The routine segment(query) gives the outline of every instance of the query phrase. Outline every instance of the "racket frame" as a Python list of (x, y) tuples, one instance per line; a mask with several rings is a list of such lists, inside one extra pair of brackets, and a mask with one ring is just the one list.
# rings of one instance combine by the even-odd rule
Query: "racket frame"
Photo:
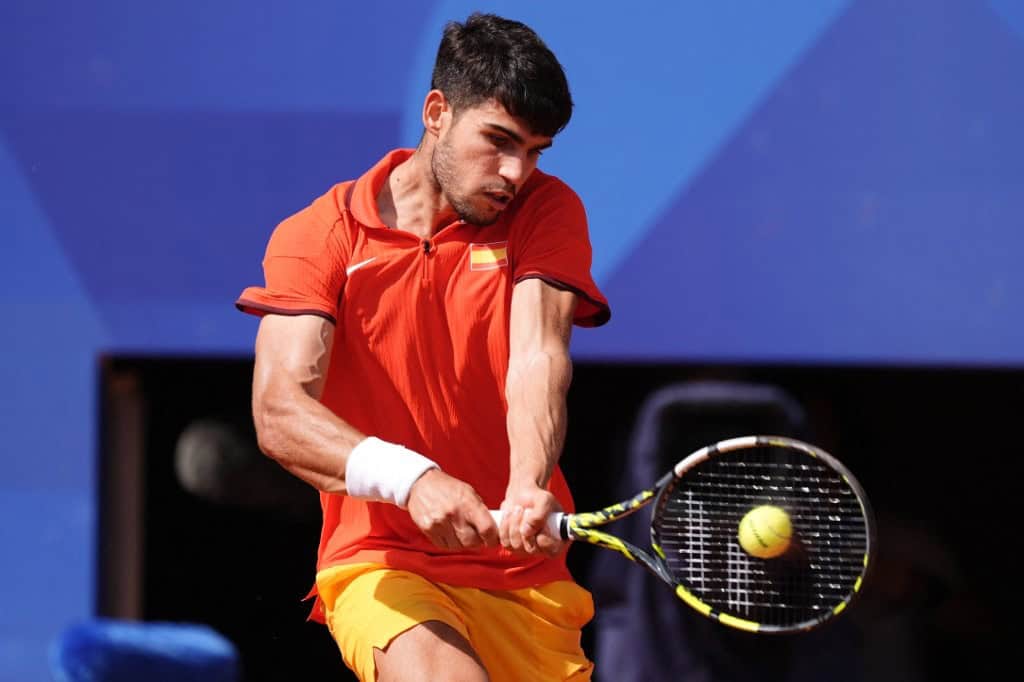
[[(772, 435), (751, 435), (722, 440), (705, 446), (684, 457), (652, 486), (627, 499), (593, 512), (563, 514), (551, 523), (556, 525), (563, 540), (582, 541), (619, 552), (632, 561), (641, 565), (670, 586), (682, 601), (698, 612), (727, 626), (744, 631), (769, 634), (803, 632), (816, 628), (843, 612), (861, 592), (865, 580), (871, 567), (876, 535), (873, 512), (863, 488), (846, 466), (821, 448), (794, 438)], [(816, 618), (789, 626), (782, 626), (760, 623), (717, 610), (705, 603), (672, 575), (655, 535), (653, 513), (650, 528), (652, 553), (599, 528), (626, 517), (650, 505), (660, 506), (661, 497), (688, 472), (700, 464), (723, 453), (760, 447), (780, 447), (796, 450), (817, 459), (840, 475), (859, 503), (865, 528), (865, 549), (861, 573), (844, 598)]]

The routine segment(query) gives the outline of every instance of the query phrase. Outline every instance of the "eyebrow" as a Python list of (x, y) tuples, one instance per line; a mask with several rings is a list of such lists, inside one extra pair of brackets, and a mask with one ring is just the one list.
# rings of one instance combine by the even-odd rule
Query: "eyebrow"
[[(494, 130), (501, 132), (512, 139), (519, 144), (524, 144), (525, 140), (522, 136), (512, 130), (498, 124), (487, 122), (484, 125)], [(547, 149), (552, 147), (553, 142), (550, 140), (543, 144), (535, 146), (533, 149), (539, 151)]]

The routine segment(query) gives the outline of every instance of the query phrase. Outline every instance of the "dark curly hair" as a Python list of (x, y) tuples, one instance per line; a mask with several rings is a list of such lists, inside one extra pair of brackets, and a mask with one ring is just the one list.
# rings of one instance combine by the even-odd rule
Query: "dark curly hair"
[(456, 116), (465, 108), (469, 108), (493, 98), (502, 104), (509, 113), (525, 121), (535, 134), (553, 137), (567, 125), (571, 117), (573, 104), (563, 67), (552, 52), (534, 31), (523, 23), (494, 15), (476, 12), (470, 15), (464, 23), (450, 22), (445, 26), (434, 66), (431, 87), (444, 93)]

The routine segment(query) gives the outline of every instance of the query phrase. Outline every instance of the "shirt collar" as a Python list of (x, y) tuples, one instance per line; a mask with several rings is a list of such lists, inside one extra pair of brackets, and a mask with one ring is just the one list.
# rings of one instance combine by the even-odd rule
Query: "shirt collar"
[(377, 204), (377, 197), (391, 172), (395, 167), (408, 159), (413, 154), (414, 149), (402, 149), (394, 149), (386, 155), (356, 181), (353, 189), (349, 208), (357, 221), (366, 227), (386, 228), (379, 215)]

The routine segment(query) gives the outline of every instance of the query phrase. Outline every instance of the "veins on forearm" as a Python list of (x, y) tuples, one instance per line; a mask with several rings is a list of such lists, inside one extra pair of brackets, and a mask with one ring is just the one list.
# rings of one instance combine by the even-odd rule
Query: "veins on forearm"
[(561, 454), (566, 431), (567, 411), (565, 398), (571, 376), (571, 367), (565, 358), (542, 351), (533, 354), (524, 365), (510, 372), (508, 388), (509, 411), (508, 416), (508, 427), (512, 456), (510, 464), (512, 480), (521, 476), (533, 479), (540, 487), (546, 485)]

